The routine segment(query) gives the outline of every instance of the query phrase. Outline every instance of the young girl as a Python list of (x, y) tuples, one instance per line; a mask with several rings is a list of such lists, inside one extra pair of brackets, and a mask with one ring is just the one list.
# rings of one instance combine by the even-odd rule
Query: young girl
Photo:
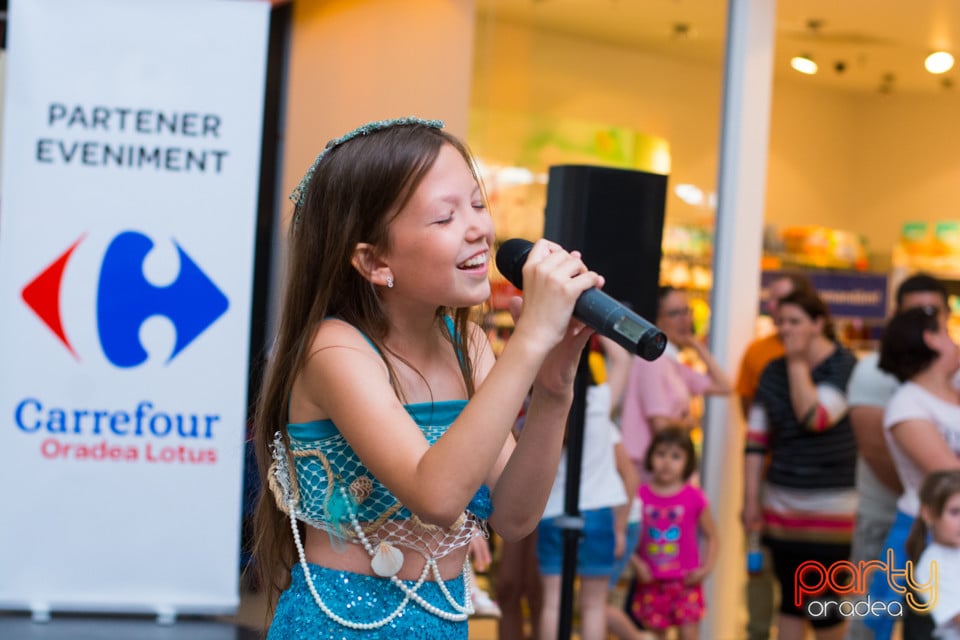
[[(643, 518), (640, 543), (632, 559), (638, 580), (631, 607), (633, 615), (660, 638), (666, 638), (669, 627), (678, 627), (680, 640), (696, 640), (699, 636), (699, 624), (704, 612), (702, 581), (712, 568), (717, 555), (718, 541), (716, 529), (704, 492), (687, 482), (697, 468), (694, 447), (685, 427), (669, 426), (656, 432), (647, 452), (645, 466), (652, 479), (640, 487), (638, 495), (642, 504)], [(699, 549), (699, 536), (704, 537), (705, 551), (702, 561)]]
[[(471, 595), (465, 580), (468, 542), (492, 525), (505, 539), (525, 537), (537, 524), (556, 472), (579, 354), (591, 332), (571, 319), (574, 303), (583, 291), (604, 284), (601, 276), (587, 270), (577, 255), (543, 239), (535, 244), (523, 268), (524, 300), (510, 303), (517, 321), (514, 334), (497, 361), (482, 329), (468, 320), (471, 308), (490, 298), (488, 270), (495, 235), (474, 164), (464, 145), (434, 121), (407, 118), (369, 123), (329, 143), (291, 196), (296, 206), (289, 232), (289, 261), (280, 321), (256, 416), (256, 448), (265, 491), (258, 506), (254, 552), (271, 604), (276, 603), (269, 638), (466, 638)], [(516, 442), (509, 434), (528, 390), (532, 395), (524, 430)]]
[[(917, 595), (921, 601), (932, 605), (930, 612), (936, 625), (935, 637), (945, 640), (960, 640), (960, 581), (956, 578), (960, 572), (960, 469), (928, 473), (921, 487), (919, 497), (921, 502), (920, 517), (915, 520), (906, 544), (910, 559), (914, 561), (915, 581), (918, 587)], [(928, 544), (928, 531), (931, 539)]]

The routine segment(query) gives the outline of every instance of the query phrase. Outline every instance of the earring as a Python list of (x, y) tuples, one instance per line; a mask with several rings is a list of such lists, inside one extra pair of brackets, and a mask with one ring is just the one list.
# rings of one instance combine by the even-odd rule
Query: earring
[(393, 288), (394, 284), (394, 281), (392, 276), (387, 276), (386, 280), (386, 284), (387, 288)]

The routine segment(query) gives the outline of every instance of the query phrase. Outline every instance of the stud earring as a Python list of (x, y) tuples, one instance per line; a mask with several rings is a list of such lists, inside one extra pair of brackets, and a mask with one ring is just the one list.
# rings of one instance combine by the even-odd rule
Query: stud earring
[(394, 284), (394, 280), (393, 280), (392, 276), (387, 276), (386, 280), (386, 284), (387, 288), (393, 288)]

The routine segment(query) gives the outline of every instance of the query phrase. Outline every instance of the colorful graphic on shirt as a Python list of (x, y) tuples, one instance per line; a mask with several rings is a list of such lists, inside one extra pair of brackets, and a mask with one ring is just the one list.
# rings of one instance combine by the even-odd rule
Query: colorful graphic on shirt
[(684, 514), (684, 506), (676, 505), (664, 508), (652, 505), (645, 505), (644, 510), (647, 527), (647, 539), (646, 548), (649, 559), (656, 564), (661, 566), (673, 564), (677, 561), (679, 554), (679, 543), (681, 535), (680, 523)]

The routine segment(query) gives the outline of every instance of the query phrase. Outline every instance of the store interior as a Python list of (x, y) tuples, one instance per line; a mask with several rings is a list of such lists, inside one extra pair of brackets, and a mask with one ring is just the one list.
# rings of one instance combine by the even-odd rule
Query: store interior
[[(772, 89), (766, 171), (763, 248), (755, 274), (762, 306), (765, 285), (777, 270), (799, 270), (811, 276), (821, 292), (837, 293), (830, 303), (841, 341), (860, 353), (876, 349), (896, 286), (910, 273), (923, 269), (946, 281), (954, 310), (960, 310), (960, 213), (953, 179), (960, 167), (955, 151), (960, 133), (951, 116), (960, 106), (956, 67), (934, 75), (923, 66), (928, 53), (952, 49), (955, 25), (960, 24), (960, 7), (942, 2), (782, 0), (776, 4)], [(659, 281), (688, 289), (701, 336), (709, 330), (715, 251), (728, 2), (717, 0), (654, 2), (543, 0), (532, 2), (482, 0), (477, 3), (468, 141), (483, 161), (500, 238), (542, 234), (546, 168), (553, 164), (585, 163), (665, 173), (669, 178)], [(490, 319), (494, 338), (509, 336), (509, 316), (495, 310)], [(800, 55), (818, 63), (817, 74), (800, 74), (790, 63)], [(755, 335), (773, 331), (772, 321), (760, 311), (755, 326), (741, 329)], [(960, 341), (960, 314), (954, 314), (950, 332)], [(740, 353), (731, 353), (724, 365), (734, 374)], [(735, 531), (736, 517), (729, 518), (724, 531)], [(711, 628), (730, 630), (726, 619)]]
[[(688, 288), (695, 299), (697, 327), (704, 333), (708, 325), (714, 253), (728, 2), (724, 0), (465, 0), (461, 2), (426, 2), (438, 16), (431, 50), (442, 49), (466, 34), (474, 43), (467, 55), (452, 45), (450, 54), (417, 73), (450, 78), (450, 101), (468, 100), (467, 121), (448, 120), (451, 129), (463, 135), (483, 163), (500, 239), (541, 235), (548, 166), (557, 163), (586, 163), (664, 173), (669, 176), (660, 281)], [(950, 0), (778, 0), (776, 11), (774, 73), (766, 183), (763, 261), (757, 265), (757, 285), (764, 270), (799, 268), (812, 274), (880, 276), (888, 294), (906, 274), (922, 268), (944, 279), (960, 308), (960, 201), (955, 184), (960, 170), (960, 129), (953, 118), (960, 110), (958, 67), (937, 75), (924, 70), (924, 58), (934, 50), (951, 50), (960, 20), (960, 6)], [(293, 54), (290, 72), (290, 104), (285, 116), (298, 133), (285, 141), (282, 199), (316, 151), (316, 139), (329, 139), (304, 127), (298, 109), (311, 109), (310, 120), (345, 131), (330, 115), (349, 110), (349, 123), (365, 119), (351, 106), (323, 102), (323, 92), (334, 93), (341, 76), (364, 77), (364, 70), (383, 63), (383, 51), (358, 51), (357, 36), (337, 22), (337, 8), (354, 2), (324, 2), (325, 11), (301, 8), (310, 2), (294, 2)], [(840, 335), (862, 350), (873, 346), (880, 317), (848, 317)], [(310, 74), (324, 77), (324, 83), (305, 82), (300, 59), (305, 34), (344, 55), (311, 62)], [(415, 95), (421, 88), (415, 75), (396, 74), (397, 85), (370, 90), (379, 115), (384, 94)], [(792, 57), (806, 55), (819, 63), (818, 74), (804, 75), (790, 67)], [(469, 54), (472, 73), (466, 81), (448, 70)], [(254, 612), (250, 627), (262, 623), (260, 608), (248, 605), (241, 613)], [(383, 1), (359, 3), (388, 14)], [(771, 330), (761, 317), (753, 333)], [(302, 97), (318, 85), (319, 100)], [(324, 25), (304, 24), (323, 13)]]
[[(698, 328), (707, 327), (716, 202), (727, 3), (720, 0), (649, 2), (550, 0), (523, 2), (481, 0), (477, 3), (468, 142), (484, 162), (500, 236), (534, 237), (541, 232), (547, 167), (553, 164), (580, 163), (640, 169), (669, 175), (660, 281), (688, 288), (698, 302)], [(888, 293), (909, 272), (923, 268), (949, 281), (952, 294), (960, 294), (960, 219), (952, 177), (960, 170), (960, 132), (950, 117), (960, 106), (956, 67), (938, 75), (924, 69), (924, 57), (936, 50), (950, 50), (953, 25), (960, 24), (960, 7), (933, 0), (907, 4), (895, 0), (843, 2), (784, 0), (777, 3), (772, 102), (767, 170), (763, 260), (757, 270), (796, 269), (819, 274), (874, 274), (885, 277)], [(856, 349), (874, 347), (885, 309), (866, 311), (862, 317), (838, 317), (839, 331)], [(802, 55), (818, 63), (818, 72), (808, 76), (791, 68), (791, 58)], [(756, 332), (771, 330), (761, 316)]]

